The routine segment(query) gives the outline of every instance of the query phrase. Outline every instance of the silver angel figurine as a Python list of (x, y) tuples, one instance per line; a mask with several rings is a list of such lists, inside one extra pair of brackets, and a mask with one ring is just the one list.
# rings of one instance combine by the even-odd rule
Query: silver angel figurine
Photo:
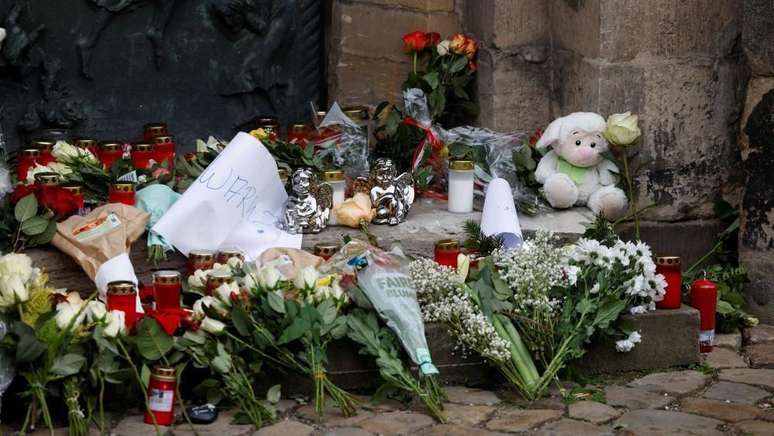
[(309, 169), (301, 168), (294, 172), (291, 179), (291, 191), (286, 205), (282, 227), (286, 231), (290, 233), (318, 233), (326, 227), (328, 222), (332, 205), (332, 187), (326, 183), (320, 183), (315, 173)]
[(408, 173), (404, 173), (399, 176), (392, 160), (387, 158), (378, 158), (371, 169), (369, 180), (371, 186), (369, 194), (376, 213), (373, 222), (377, 224), (384, 224), (395, 225), (404, 221), (414, 200), (414, 181), (412, 175)]

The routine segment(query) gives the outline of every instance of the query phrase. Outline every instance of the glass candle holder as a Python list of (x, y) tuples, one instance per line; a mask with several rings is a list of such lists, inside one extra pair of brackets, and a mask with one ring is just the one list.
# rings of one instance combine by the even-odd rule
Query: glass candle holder
[(267, 116), (264, 116), (256, 118), (256, 122), (257, 128), (261, 128), (268, 136), (270, 140), (276, 140), (280, 138), (280, 125), (276, 117)]
[(215, 272), (208, 274), (206, 287), (207, 291), (207, 295), (212, 295), (213, 291), (222, 285), (233, 281), (233, 275), (229, 272), (224, 272)]
[(369, 146), (369, 150), (372, 150), (375, 145), (372, 132), (373, 126), (371, 121), (370, 110), (368, 106), (362, 105), (351, 105), (343, 108), (344, 114), (361, 127), (367, 136), (367, 141)]
[(456, 270), (457, 266), (457, 258), (461, 251), (460, 241), (452, 239), (444, 239), (435, 242), (434, 251), (434, 259), (438, 264), (449, 267)]
[(88, 150), (88, 151), (92, 152), (95, 156), (98, 155), (98, 148), (99, 148), (97, 140), (92, 138), (85, 138), (75, 138), (73, 145), (82, 149)]
[(175, 369), (170, 367), (156, 366), (153, 369), (149, 379), (147, 392), (148, 404), (150, 410), (146, 410), (144, 418), (145, 424), (154, 424), (154, 417), (156, 425), (167, 426), (174, 424), (174, 411), (177, 388), (176, 376)]
[(111, 203), (122, 203), (131, 206), (135, 206), (135, 184), (131, 182), (117, 182), (110, 186), (108, 202)]
[(288, 175), (288, 171), (282, 168), (278, 168), (278, 175), (284, 187), (287, 189)]
[(52, 149), (55, 143), (53, 141), (46, 139), (33, 139), (31, 142), (31, 147), (40, 150), (40, 155), (37, 162), (41, 165), (48, 165), (48, 164), (56, 161), (52, 153)]
[(213, 268), (215, 260), (215, 252), (211, 250), (206, 250), (198, 249), (196, 250), (191, 250), (188, 256), (186, 266), (188, 275), (192, 275), (197, 270), (205, 271)]
[(448, 211), (454, 213), (469, 213), (473, 211), (474, 183), (474, 162), (466, 160), (453, 160), (449, 162), (448, 183)]
[(111, 140), (109, 141), (104, 141), (100, 144), (98, 157), (105, 168), (110, 169), (115, 161), (123, 158), (123, 144), (119, 141)]
[[(339, 170), (322, 171), (321, 178), (323, 181), (331, 186), (333, 194), (333, 209), (345, 201), (346, 183), (343, 171)], [(329, 225), (336, 225), (336, 214), (331, 212), (329, 219)]]
[(81, 186), (77, 184), (71, 183), (59, 185), (62, 190), (63, 190), (71, 193), (77, 205), (78, 209), (77, 213), (82, 216), (85, 215), (85, 198)]
[(673, 256), (662, 256), (656, 258), (656, 273), (664, 276), (667, 283), (666, 292), (662, 300), (657, 303), (657, 307), (661, 309), (678, 309), (681, 305), (682, 282), (681, 269), (681, 258)]
[(168, 270), (154, 272), (153, 276), (154, 298), (157, 310), (172, 309), (180, 309), (181, 282), (181, 275), (178, 271)]
[(153, 139), (154, 151), (154, 158), (159, 165), (165, 161), (167, 162), (167, 168), (171, 170), (175, 166), (176, 149), (176, 145), (172, 136), (165, 135), (163, 136), (158, 136)]
[(287, 137), (288, 142), (293, 142), (299, 145), (301, 148), (305, 148), (311, 128), (310, 124), (302, 123), (293, 123), (288, 126), (288, 130)]
[(222, 264), (227, 264), (231, 258), (238, 258), (244, 262), (244, 256), (241, 250), (234, 248), (221, 248), (217, 253), (215, 259), (216, 262)]
[(125, 312), (125, 326), (128, 332), (132, 331), (138, 318), (137, 310), (137, 296), (136, 285), (130, 281), (114, 281), (107, 284), (106, 301), (106, 306), (108, 311), (115, 310), (119, 310)]
[(161, 136), (169, 136), (167, 124), (160, 122), (154, 122), (152, 123), (148, 123), (144, 125), (143, 140), (146, 142), (152, 142), (154, 138)]
[(152, 144), (143, 142), (132, 144), (131, 153), (131, 158), (133, 165), (136, 169), (144, 169), (148, 168), (151, 159), (155, 158)]
[(29, 169), (37, 165), (35, 163), (40, 161), (41, 151), (36, 148), (29, 148), (21, 151), (19, 154), (17, 166), (17, 180), (21, 182), (26, 182), (27, 176)]
[(319, 243), (314, 246), (314, 255), (315, 255), (324, 259), (327, 260), (339, 251), (341, 247), (338, 243)]

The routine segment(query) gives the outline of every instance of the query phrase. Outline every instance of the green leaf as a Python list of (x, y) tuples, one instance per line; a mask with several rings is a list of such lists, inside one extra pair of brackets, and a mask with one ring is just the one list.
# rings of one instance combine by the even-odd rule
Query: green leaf
[(47, 346), (38, 339), (33, 328), (20, 321), (18, 321), (13, 323), (12, 330), (19, 338), (16, 348), (15, 359), (17, 364), (33, 362), (37, 359), (47, 350)]
[(118, 351), (116, 345), (110, 340), (105, 337), (103, 332), (105, 328), (101, 325), (98, 325), (94, 330), (92, 336), (100, 351), (99, 355), (100, 354), (104, 354), (104, 350), (108, 350), (114, 354), (118, 355)]
[(36, 198), (34, 194), (29, 194), (21, 199), (16, 205), (14, 211), (15, 218), (20, 224), (28, 220), (33, 217), (37, 214), (38, 207), (38, 203)]
[(602, 305), (599, 309), (597, 313), (593, 324), (598, 327), (605, 328), (611, 323), (615, 321), (623, 310), (627, 307), (625, 301), (617, 300), (610, 301)]
[(21, 230), (25, 235), (29, 236), (33, 236), (38, 235), (42, 233), (46, 230), (49, 225), (50, 221), (40, 216), (34, 216), (29, 219), (21, 223)]
[(290, 325), (285, 329), (277, 340), (277, 344), (280, 345), (288, 343), (293, 341), (299, 338), (305, 334), (311, 327), (310, 323), (304, 318), (300, 317), (296, 317)]
[(462, 99), (469, 99), (469, 96), (467, 92), (461, 87), (454, 87), (453, 89), (454, 95)]
[(275, 291), (276, 292), (269, 292), (267, 295), (268, 304), (275, 312), (283, 314), (286, 313), (284, 299), (279, 293)]
[(83, 365), (86, 361), (86, 357), (82, 355), (73, 353), (69, 353), (58, 357), (57, 357), (52, 364), (51, 371), (55, 374), (62, 376), (70, 376), (78, 373)]
[(41, 233), (33, 236), (29, 238), (27, 242), (27, 246), (31, 246), (42, 245), (48, 244), (53, 238), (56, 233), (57, 229), (57, 224), (55, 220), (47, 220), (47, 226), (45, 230)]
[(322, 320), (323, 324), (329, 324), (333, 322), (336, 318), (337, 314), (337, 310), (334, 301), (331, 299), (326, 299), (316, 308)]
[(281, 396), (281, 387), (280, 383), (275, 385), (271, 386), (268, 390), (266, 394), (266, 398), (269, 402), (274, 404), (278, 402), (280, 400)]
[(439, 74), (436, 72), (432, 72), (424, 75), (423, 80), (429, 85), (431, 89), (435, 89), (438, 87), (439, 83)]
[(235, 327), (238, 332), (243, 336), (247, 336), (250, 332), (251, 322), (249, 316), (242, 305), (234, 303), (232, 310), (232, 320)]
[(719, 314), (726, 315), (734, 312), (735, 310), (733, 306), (727, 302), (720, 300), (722, 301), (718, 301), (716, 309)]
[(462, 70), (468, 65), (468, 61), (467, 57), (463, 56), (461, 56), (453, 62), (450, 70), (452, 73), (456, 73)]
[(140, 373), (140, 378), (144, 389), (147, 389), (149, 382), (151, 374), (150, 368), (145, 364), (143, 364)]
[(144, 318), (140, 324), (135, 339), (135, 344), (139, 353), (144, 359), (154, 361), (158, 360), (172, 349), (174, 342), (172, 337), (166, 334), (155, 319), (151, 318)]

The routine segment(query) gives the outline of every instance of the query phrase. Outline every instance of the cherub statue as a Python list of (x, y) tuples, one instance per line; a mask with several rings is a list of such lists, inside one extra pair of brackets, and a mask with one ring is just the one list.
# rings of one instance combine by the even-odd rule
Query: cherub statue
[(404, 173), (399, 176), (392, 160), (387, 158), (377, 158), (370, 172), (369, 179), (359, 178), (356, 184), (364, 188), (367, 183), (370, 197), (376, 212), (373, 222), (377, 224), (384, 224), (395, 225), (404, 221), (413, 202), (415, 194), (413, 177), (408, 173)]
[(293, 173), (291, 180), (291, 192), (286, 205), (282, 227), (286, 231), (290, 233), (318, 233), (327, 226), (332, 205), (332, 188), (326, 183), (320, 183), (312, 169), (300, 168)]

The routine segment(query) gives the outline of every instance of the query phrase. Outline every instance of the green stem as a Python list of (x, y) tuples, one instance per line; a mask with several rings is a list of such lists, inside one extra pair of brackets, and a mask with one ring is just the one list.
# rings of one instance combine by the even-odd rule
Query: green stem
[(624, 147), (623, 154), (624, 175), (626, 182), (629, 196), (631, 204), (632, 214), (634, 218), (635, 238), (638, 242), (640, 239), (640, 227), (639, 216), (637, 206), (637, 202), (634, 196), (633, 183), (629, 172), (628, 159), (628, 152)]
[(686, 270), (684, 274), (687, 275), (691, 273), (694, 269), (703, 263), (711, 256), (716, 253), (716, 251), (722, 247), (724, 240), (719, 240), (708, 252), (694, 263), (691, 267)]
[(413, 72), (415, 76), (417, 73), (417, 54), (418, 53), (414, 52), (413, 57)]
[(124, 346), (121, 340), (117, 340), (116, 342), (118, 346), (121, 350), (125, 358), (129, 364), (134, 374), (139, 387), (140, 387), (143, 392), (144, 401), (145, 405), (147, 411), (151, 417), (155, 431), (157, 436), (161, 436), (161, 432), (154, 414), (151, 409), (146, 390), (139, 372), (136, 366), (133, 362), (128, 352)]

